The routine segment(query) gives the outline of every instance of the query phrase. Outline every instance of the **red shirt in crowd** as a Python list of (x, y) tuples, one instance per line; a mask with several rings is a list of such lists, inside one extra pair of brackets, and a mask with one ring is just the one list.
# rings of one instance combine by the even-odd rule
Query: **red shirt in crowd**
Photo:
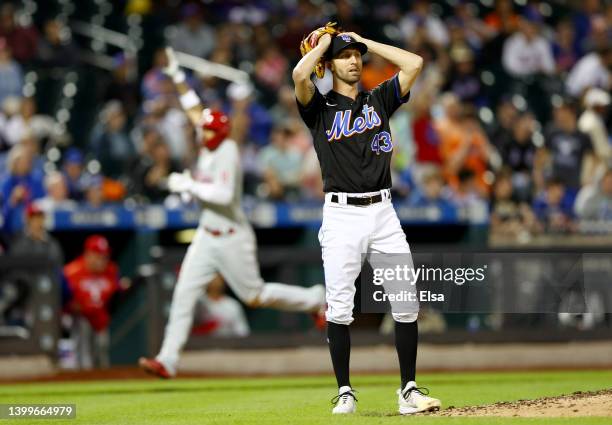
[(431, 118), (429, 115), (423, 115), (413, 120), (413, 135), (417, 149), (416, 150), (416, 158), (418, 163), (429, 163), (442, 164), (442, 159), (440, 153), (440, 142)]
[(34, 59), (37, 51), (38, 39), (38, 34), (33, 27), (14, 26), (11, 31), (6, 31), (0, 27), (0, 38), (5, 38), (11, 50), (13, 58), (18, 62), (22, 63), (26, 63)]

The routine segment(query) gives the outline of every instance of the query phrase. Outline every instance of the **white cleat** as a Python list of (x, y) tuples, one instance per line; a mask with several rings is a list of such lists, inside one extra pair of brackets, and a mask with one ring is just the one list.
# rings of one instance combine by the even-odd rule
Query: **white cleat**
[(332, 414), (353, 414), (356, 410), (356, 403), (357, 399), (355, 398), (354, 391), (348, 386), (344, 386), (339, 389), (339, 395), (333, 398), (332, 403), (336, 404), (332, 411)]
[(436, 411), (440, 409), (441, 405), (440, 400), (428, 396), (429, 391), (425, 388), (419, 388), (414, 381), (410, 381), (403, 390), (397, 390), (398, 397), (399, 413), (402, 415), (407, 415), (421, 412)]

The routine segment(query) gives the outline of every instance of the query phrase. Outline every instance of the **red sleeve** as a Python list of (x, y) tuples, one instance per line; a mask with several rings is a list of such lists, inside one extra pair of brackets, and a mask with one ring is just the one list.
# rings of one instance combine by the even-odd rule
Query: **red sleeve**
[(63, 270), (66, 280), (70, 288), (73, 289), (76, 283), (75, 280), (78, 276), (82, 269), (81, 266), (80, 257), (79, 257), (66, 265)]
[(119, 279), (120, 281), (120, 274), (119, 269), (116, 263), (110, 262), (109, 261), (108, 269), (108, 273), (109, 277), (112, 281), (114, 284), (114, 291), (116, 291), (120, 290)]

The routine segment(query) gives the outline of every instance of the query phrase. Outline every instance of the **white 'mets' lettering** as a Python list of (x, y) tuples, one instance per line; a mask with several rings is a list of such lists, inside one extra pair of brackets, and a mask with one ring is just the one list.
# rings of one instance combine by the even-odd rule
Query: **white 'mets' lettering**
[(362, 110), (362, 115), (355, 118), (352, 127), (350, 126), (351, 110), (337, 111), (335, 114), (331, 129), (326, 131), (328, 141), (338, 140), (344, 137), (349, 137), (355, 134), (359, 134), (376, 127), (380, 126), (382, 121), (380, 117), (374, 109), (375, 108), (365, 104)]

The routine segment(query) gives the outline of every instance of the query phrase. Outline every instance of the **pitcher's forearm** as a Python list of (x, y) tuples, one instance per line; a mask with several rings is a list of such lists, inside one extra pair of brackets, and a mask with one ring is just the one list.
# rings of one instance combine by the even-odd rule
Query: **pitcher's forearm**
[(362, 42), (367, 46), (369, 51), (379, 55), (399, 68), (406, 73), (413, 73), (418, 74), (423, 64), (423, 59), (418, 55), (397, 47), (362, 38)]
[(319, 60), (325, 53), (330, 44), (322, 41), (318, 45), (309, 52), (301, 58), (301, 59), (298, 63), (294, 68), (292, 75), (294, 81), (302, 81), (310, 78), (315, 66)]

